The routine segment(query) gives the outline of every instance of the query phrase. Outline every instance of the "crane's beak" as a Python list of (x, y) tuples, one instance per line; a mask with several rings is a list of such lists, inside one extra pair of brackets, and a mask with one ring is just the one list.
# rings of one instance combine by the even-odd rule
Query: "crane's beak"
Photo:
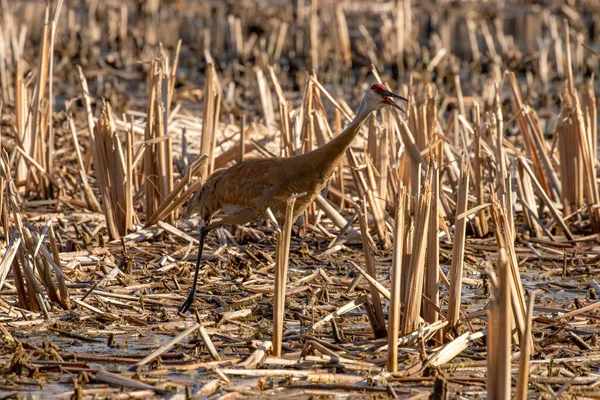
[(403, 109), (392, 100), (392, 98), (397, 98), (404, 101), (408, 103), (408, 100), (402, 96), (396, 94), (390, 91), (386, 90), (384, 90), (381, 94), (384, 98), (386, 103), (405, 113), (407, 112)]

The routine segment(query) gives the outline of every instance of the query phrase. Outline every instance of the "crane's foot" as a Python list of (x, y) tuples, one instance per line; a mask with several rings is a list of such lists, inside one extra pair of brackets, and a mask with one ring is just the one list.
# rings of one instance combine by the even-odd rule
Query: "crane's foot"
[(182, 305), (179, 309), (179, 312), (182, 313), (186, 313), (189, 309), (193, 303), (195, 298), (195, 294), (194, 290), (191, 290), (188, 296)]

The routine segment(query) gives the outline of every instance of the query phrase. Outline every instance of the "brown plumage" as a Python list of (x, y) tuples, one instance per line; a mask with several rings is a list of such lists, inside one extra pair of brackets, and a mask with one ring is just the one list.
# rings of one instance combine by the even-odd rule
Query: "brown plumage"
[[(211, 230), (224, 225), (240, 225), (254, 220), (267, 218), (267, 207), (278, 220), (283, 221), (288, 199), (294, 193), (307, 193), (297, 199), (294, 208), (294, 220), (303, 213), (325, 186), (344, 154), (358, 133), (363, 123), (372, 112), (389, 105), (403, 110), (390, 99), (393, 98), (406, 99), (387, 90), (384, 85), (375, 84), (368, 90), (363, 99), (354, 119), (343, 132), (324, 146), (308, 153), (288, 158), (251, 159), (239, 163), (229, 168), (215, 171), (195, 194), (188, 207), (188, 213), (198, 212), (206, 224), (201, 229), (199, 250), (192, 288), (180, 311), (185, 312), (193, 303), (204, 239)], [(217, 222), (211, 222), (212, 218), (220, 209), (227, 215)]]

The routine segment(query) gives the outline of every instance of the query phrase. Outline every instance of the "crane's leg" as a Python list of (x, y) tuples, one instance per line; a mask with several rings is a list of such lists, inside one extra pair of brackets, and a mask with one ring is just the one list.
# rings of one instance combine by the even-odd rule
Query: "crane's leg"
[(226, 216), (222, 219), (204, 226), (200, 229), (199, 248), (195, 269), (193, 283), (187, 298), (179, 309), (179, 312), (184, 313), (188, 310), (193, 303), (196, 289), (204, 243), (205, 239), (209, 232), (216, 228), (226, 225), (241, 225), (254, 220), (256, 215), (253, 209), (247, 208)]
[(200, 230), (199, 249), (195, 267), (194, 277), (193, 280), (192, 287), (188, 296), (182, 305), (179, 309), (179, 312), (183, 313), (187, 312), (187, 311), (194, 301), (199, 271), (200, 263), (202, 255), (205, 238), (209, 231), (212, 224), (208, 225), (204, 225)]

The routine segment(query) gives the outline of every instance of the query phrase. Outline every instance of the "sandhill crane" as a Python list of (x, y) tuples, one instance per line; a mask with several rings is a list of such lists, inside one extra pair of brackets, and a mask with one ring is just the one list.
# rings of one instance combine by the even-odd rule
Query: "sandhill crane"
[[(267, 207), (278, 220), (282, 220), (286, 210), (287, 200), (292, 194), (305, 192), (306, 195), (297, 199), (294, 210), (294, 220), (303, 213), (325, 186), (349, 146), (357, 135), (362, 125), (371, 113), (386, 106), (392, 106), (403, 111), (391, 98), (396, 98), (407, 101), (404, 97), (391, 92), (382, 84), (373, 84), (366, 93), (353, 120), (344, 131), (325, 145), (308, 153), (286, 158), (251, 159), (239, 163), (229, 168), (215, 171), (194, 195), (188, 207), (187, 214), (198, 212), (205, 223), (200, 230), (199, 248), (192, 287), (188, 296), (178, 311), (186, 312), (194, 301), (200, 264), (206, 235), (213, 229), (226, 225), (241, 225), (259, 219), (267, 219)], [(211, 222), (212, 218), (220, 209), (227, 215), (216, 222)]]

